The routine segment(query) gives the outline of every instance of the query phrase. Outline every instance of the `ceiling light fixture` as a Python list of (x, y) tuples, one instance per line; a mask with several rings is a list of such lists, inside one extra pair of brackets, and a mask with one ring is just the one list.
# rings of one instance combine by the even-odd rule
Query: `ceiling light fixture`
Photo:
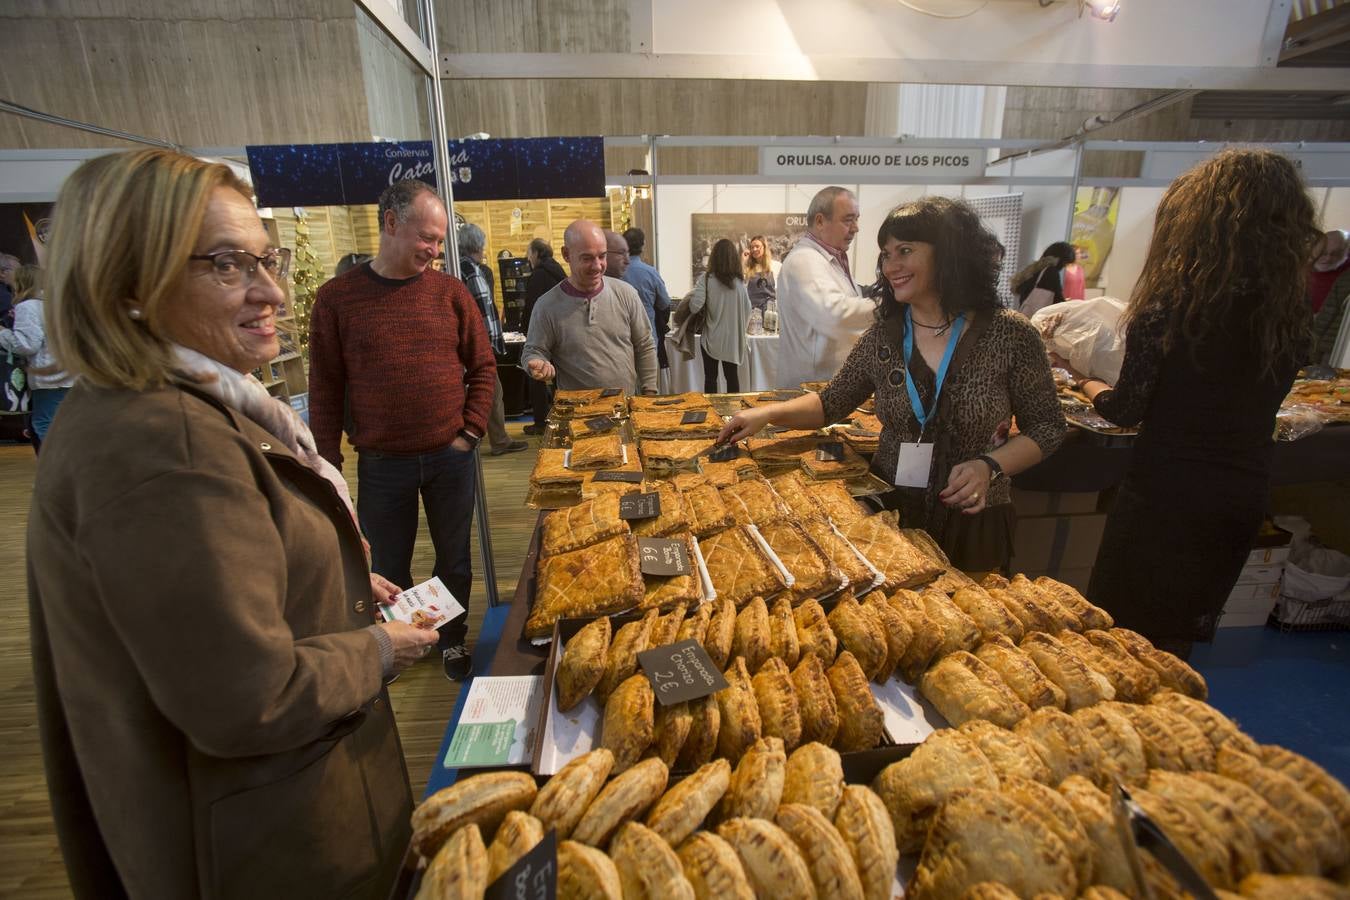
[(1095, 18), (1110, 22), (1114, 21), (1121, 8), (1121, 0), (1078, 0), (1080, 19), (1085, 11)]

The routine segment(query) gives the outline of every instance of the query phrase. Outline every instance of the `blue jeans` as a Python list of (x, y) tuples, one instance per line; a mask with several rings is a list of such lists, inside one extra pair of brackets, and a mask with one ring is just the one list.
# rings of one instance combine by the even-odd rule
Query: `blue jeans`
[(51, 389), (33, 389), (31, 393), (31, 423), (34, 434), (39, 442), (44, 439), (59, 405), (68, 392), (70, 388), (55, 388)]
[(362, 450), (358, 459), (358, 518), (371, 546), (372, 570), (404, 588), (412, 587), (411, 561), (417, 533), (419, 493), (425, 510), (435, 554), (434, 572), (466, 610), (466, 614), (439, 629), (442, 647), (463, 640), (467, 633), (467, 612), (472, 581), (470, 538), (476, 483), (475, 452), (446, 447), (425, 453), (404, 455)]

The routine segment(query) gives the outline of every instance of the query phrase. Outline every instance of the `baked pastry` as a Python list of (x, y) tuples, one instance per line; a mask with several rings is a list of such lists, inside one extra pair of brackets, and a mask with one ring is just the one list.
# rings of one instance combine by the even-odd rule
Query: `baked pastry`
[(753, 675), (770, 656), (769, 620), (767, 607), (762, 597), (756, 596), (737, 614), (730, 655), (743, 658), (748, 671)]
[(1130, 862), (1127, 849), (1115, 820), (1110, 797), (1088, 780), (1080, 776), (1071, 776), (1060, 782), (1058, 791), (1068, 803), (1088, 838), (1092, 853), (1092, 883), (1118, 891), (1129, 897), (1142, 896), (1141, 886), (1136, 881)]
[[(580, 405), (584, 405), (600, 400), (604, 392), (603, 388), (587, 388), (583, 389), (556, 390), (550, 412), (555, 413), (565, 413)], [(622, 392), (616, 400), (622, 397)]]
[(1131, 785), (1141, 785), (1147, 779), (1149, 762), (1144, 742), (1128, 716), (1122, 714), (1115, 705), (1103, 703), (1079, 710), (1072, 714), (1074, 719), (1086, 728), (1103, 751), (1105, 764), (1114, 776), (1124, 783)]
[(1155, 648), (1146, 638), (1131, 630), (1113, 626), (1108, 633), (1114, 637), (1137, 659), (1157, 672), (1161, 687), (1201, 700), (1207, 699), (1207, 685), (1202, 676), (1186, 663), (1173, 654)]
[(712, 610), (702, 645), (712, 661), (719, 669), (725, 668), (731, 658), (731, 648), (733, 643), (737, 613), (735, 606), (730, 599), (724, 596), (719, 596), (711, 602)]
[(423, 875), (417, 898), (421, 900), (437, 900), (442, 897), (451, 900), (471, 900), (482, 896), (488, 884), (488, 857), (479, 828), (471, 823), (457, 830), (438, 851)]
[(1044, 762), (1032, 747), (1016, 733), (999, 727), (984, 719), (972, 719), (962, 724), (957, 731), (972, 742), (993, 768), (1001, 784), (1013, 778), (1028, 779), (1048, 784), (1051, 780), (1051, 774)]
[(786, 756), (782, 739), (766, 735), (748, 747), (731, 774), (729, 784), (721, 800), (719, 811), (723, 820), (743, 816), (761, 818), (771, 818), (781, 799), (785, 776)]
[(684, 493), (694, 534), (702, 539), (732, 526), (736, 521), (724, 503), (718, 489), (708, 483), (688, 488)]
[(638, 482), (603, 480), (599, 477), (608, 472), (624, 472), (641, 473), (640, 463), (634, 455), (629, 463), (612, 469), (583, 472), (580, 487), (580, 499), (587, 500), (610, 494), (622, 495), (635, 492), (648, 492), (655, 489), (656, 485), (646, 480)]
[(1013, 890), (1020, 898), (1040, 895), (1075, 896), (1079, 886), (1072, 859), (1059, 837), (1043, 818), (1009, 796), (990, 790), (974, 790), (949, 799), (937, 814), (914, 877), (905, 894), (920, 900), (959, 897), (969, 888), (986, 881), (999, 881)]
[(849, 443), (839, 444), (840, 451), (838, 459), (823, 460), (819, 458), (819, 446), (797, 454), (802, 468), (811, 478), (818, 480), (833, 479), (845, 479), (866, 475), (868, 471), (868, 462)]
[(767, 525), (786, 520), (791, 516), (787, 506), (765, 479), (757, 478), (738, 482), (720, 489), (723, 501), (737, 523), (744, 525)]
[(834, 824), (848, 848), (858, 874), (865, 900), (889, 900), (899, 855), (895, 834), (886, 808), (881, 799), (869, 788), (859, 785), (847, 785), (834, 819)]
[(1015, 574), (1009, 581), (1007, 590), (1015, 595), (1022, 596), (1039, 607), (1052, 620), (1055, 627), (1049, 630), (1056, 632), (1063, 630), (1083, 631), (1084, 625), (1080, 618), (1060, 601), (1056, 592), (1043, 590), (1023, 574)]
[(882, 681), (891, 677), (913, 638), (912, 628), (907, 619), (889, 603), (884, 594), (879, 591), (874, 591), (863, 598), (862, 606), (880, 625), (886, 641), (887, 655), (878, 677)]
[(1145, 702), (1160, 689), (1160, 679), (1155, 671), (1132, 656), (1117, 639), (1106, 631), (1088, 630), (1083, 636), (1101, 655), (1112, 670), (1101, 669), (1112, 682), (1117, 694), (1117, 699), (1135, 702)]
[(1039, 817), (1054, 832), (1066, 849), (1073, 864), (1078, 885), (1090, 885), (1093, 865), (1093, 851), (1088, 837), (1069, 802), (1054, 789), (1036, 781), (1013, 777), (1002, 783), (1002, 792), (1021, 804), (1028, 810)]
[(1039, 576), (1034, 581), (1035, 585), (1043, 591), (1051, 594), (1066, 608), (1076, 615), (1085, 630), (1104, 630), (1114, 626), (1114, 621), (1109, 613), (1086, 600), (1075, 588), (1047, 576)]
[[(701, 604), (705, 596), (703, 580), (695, 562), (687, 574), (667, 576), (644, 575), (644, 588), (643, 597), (638, 609), (666, 609)], [(695, 559), (693, 539), (689, 532), (668, 535), (668, 539), (679, 540), (685, 544), (687, 556), (693, 563)]]
[[(1350, 792), (1332, 775), (1308, 758), (1276, 745), (1265, 745), (1260, 747), (1258, 756), (1268, 767), (1289, 777), (1314, 798), (1320, 802), (1332, 813), (1344, 837), (1350, 833)], [(1200, 702), (1172, 694), (1180, 700), (1203, 706)], [(1239, 742), (1227, 745), (1234, 749), (1243, 749), (1243, 744)], [(1223, 719), (1222, 714), (1206, 706), (1218, 719)], [(1219, 729), (1210, 732), (1211, 741)]]
[(716, 751), (720, 724), (720, 710), (717, 699), (713, 694), (689, 702), (690, 728), (676, 760), (676, 768), (687, 771), (698, 768), (712, 759)]
[(758, 463), (765, 465), (798, 464), (800, 454), (813, 450), (825, 437), (822, 431), (810, 430), (778, 430), (766, 429), (744, 441), (748, 451)]
[(809, 483), (808, 488), (812, 496), (821, 506), (831, 521), (841, 529), (853, 522), (864, 517), (866, 513), (843, 484), (835, 481)]
[(972, 719), (986, 719), (1004, 728), (1012, 728), (1030, 713), (1028, 706), (1019, 699), (996, 672), (977, 657), (966, 651), (958, 651), (943, 657), (925, 672), (919, 683), (920, 691), (954, 727)]
[(683, 468), (693, 468), (698, 465), (697, 458), (711, 447), (711, 440), (705, 437), (693, 439), (643, 439), (639, 448), (645, 471), (654, 472), (671, 472)]
[(497, 832), (491, 845), (488, 849), (488, 871), (486, 884), (490, 884), (544, 839), (544, 830), (540, 821), (526, 812), (512, 811), (507, 814)]
[(844, 575), (828, 559), (812, 539), (794, 522), (783, 521), (760, 526), (761, 533), (779, 559), (795, 579), (789, 590), (790, 597), (796, 602), (810, 598), (820, 598), (833, 593), (840, 588), (844, 581)]
[(839, 710), (827, 674), (826, 667), (817, 654), (804, 654), (791, 676), (801, 721), (801, 742), (815, 741), (828, 745), (833, 743), (839, 729)]
[(705, 483), (720, 489), (743, 481), (760, 477), (758, 465), (748, 455), (729, 460), (715, 462), (701, 457), (698, 464)]
[(729, 599), (739, 608), (756, 596), (771, 598), (787, 587), (781, 573), (764, 552), (758, 541), (744, 525), (738, 525), (699, 541), (700, 546), (709, 575), (718, 597)]
[(537, 487), (564, 488), (579, 488), (583, 480), (583, 472), (567, 469), (566, 462), (568, 451), (565, 449), (541, 448), (532, 472), (530, 480), (531, 485)]
[(585, 501), (573, 507), (557, 510), (545, 516), (541, 531), (540, 546), (541, 558), (580, 549), (629, 532), (629, 523), (619, 516), (620, 503), (618, 494), (609, 494)]
[(646, 537), (662, 537), (690, 531), (692, 524), (692, 520), (683, 495), (673, 486), (666, 483), (659, 483), (655, 489), (659, 495), (660, 511), (659, 515), (653, 518), (632, 520), (629, 524), (634, 534)]
[(812, 741), (797, 748), (787, 757), (781, 804), (802, 804), (816, 809), (829, 820), (833, 820), (842, 796), (844, 785), (844, 777), (841, 758), (837, 752), (823, 743)]
[(1107, 707), (1124, 714), (1141, 738), (1149, 768), (1159, 768), (1171, 771), (1213, 771), (1215, 764), (1215, 751), (1200, 729), (1183, 716), (1164, 707), (1150, 704), (1140, 705), (1116, 702)]
[(1211, 885), (1231, 890), (1236, 887), (1228, 851), (1217, 836), (1217, 826), (1209, 816), (1200, 811), (1148, 790), (1136, 789), (1130, 793), (1133, 799), (1160, 828)]
[(664, 646), (674, 643), (685, 614), (685, 607), (682, 603), (672, 608), (666, 613), (657, 617), (648, 636), (648, 641), (646, 649), (650, 649)]
[(801, 655), (800, 644), (796, 629), (796, 625), (791, 605), (787, 596), (781, 595), (769, 609), (769, 623), (770, 655), (779, 659), (790, 669), (795, 667)]
[(625, 461), (626, 455), (620, 434), (616, 429), (598, 435), (579, 437), (574, 437), (570, 451), (568, 467), (575, 471), (598, 470), (612, 468), (620, 465)]
[(893, 825), (895, 844), (902, 854), (920, 850), (933, 816), (950, 795), (973, 789), (997, 790), (1001, 784), (996, 771), (970, 738), (960, 730), (945, 729), (932, 733), (907, 757), (889, 765), (873, 781), (872, 788), (881, 799)]
[(1064, 712), (1052, 707), (1042, 707), (1017, 724), (1014, 731), (1026, 740), (1041, 757), (1051, 772), (1051, 784), (1058, 784), (1071, 775), (1080, 775), (1099, 785), (1108, 784), (1108, 771), (1104, 761), (1103, 751), (1089, 732), (1080, 722)]
[(1049, 634), (1034, 632), (1024, 638), (1020, 646), (1032, 659), (1044, 675), (1058, 686), (1065, 694), (1065, 709), (1071, 711), (1114, 698), (1114, 689), (1105, 677), (1089, 667), (1077, 656), (1071, 653)]
[(629, 407), (632, 412), (647, 411), (682, 411), (694, 409), (713, 409), (712, 405), (705, 394), (698, 392), (686, 392), (672, 395), (635, 395), (629, 401)]
[(941, 648), (944, 634), (928, 615), (922, 598), (915, 592), (903, 589), (887, 597), (887, 602), (909, 625), (912, 637), (900, 659), (897, 670), (905, 681), (911, 684), (915, 684)]
[(833, 429), (833, 433), (847, 442), (849, 446), (861, 453), (875, 453), (879, 447), (882, 425), (876, 414), (855, 412), (846, 425)]
[(1218, 774), (1237, 780), (1255, 790), (1295, 824), (1311, 842), (1323, 871), (1332, 872), (1346, 862), (1347, 846), (1335, 818), (1324, 804), (1306, 791), (1292, 778), (1263, 764), (1259, 759), (1225, 745), (1217, 749), (1216, 766)]
[(1149, 774), (1147, 785), (1149, 791), (1181, 805), (1207, 820), (1208, 827), (1227, 852), (1229, 866), (1234, 882), (1239, 882), (1248, 875), (1261, 869), (1262, 863), (1260, 842), (1236, 806), (1210, 786), (1187, 775), (1155, 769)]
[(638, 605), (643, 595), (643, 582), (639, 564), (636, 538), (630, 534), (612, 538), (589, 547), (549, 557), (539, 562), (537, 591), (534, 605), (526, 622), (524, 633), (529, 638), (545, 637), (551, 634), (555, 622), (562, 617), (589, 617), (620, 612)]
[(725, 759), (718, 759), (704, 765), (665, 793), (647, 815), (646, 824), (673, 847), (677, 847), (691, 834), (700, 827), (704, 820), (725, 794), (730, 784), (731, 766)]
[(1319, 857), (1310, 839), (1296, 822), (1280, 811), (1256, 790), (1241, 781), (1210, 772), (1193, 772), (1186, 776), (1208, 786), (1230, 803), (1252, 830), (1260, 845), (1264, 868), (1278, 873), (1316, 875), (1319, 869)]
[(654, 728), (652, 744), (646, 753), (661, 758), (668, 768), (673, 768), (693, 726), (692, 714), (687, 701), (668, 705), (657, 704), (654, 716)]
[(774, 821), (795, 843), (810, 872), (817, 897), (863, 900), (863, 889), (849, 847), (829, 818), (812, 806), (792, 803), (785, 803), (778, 808)]
[(994, 635), (979, 646), (975, 651), (976, 656), (1000, 674), (1005, 682), (1031, 710), (1048, 705), (1063, 709), (1066, 701), (1064, 691), (1044, 675), (1029, 656), (1004, 635)]
[(936, 653), (938, 657), (961, 650), (972, 650), (980, 643), (981, 637), (980, 629), (973, 619), (965, 613), (945, 594), (935, 589), (930, 588), (922, 591), (919, 596), (928, 617), (943, 637)]
[[(635, 410), (630, 417), (638, 439), (683, 439), (706, 438), (710, 442), (718, 436), (724, 424), (723, 418), (711, 409), (682, 410), (678, 409)], [(702, 418), (695, 421), (685, 421), (686, 415), (691, 419), (697, 418), (699, 413), (703, 413)]]
[(594, 692), (600, 702), (604, 703), (612, 691), (637, 671), (637, 654), (647, 649), (651, 630), (657, 617), (656, 610), (650, 610), (639, 619), (634, 619), (620, 626), (611, 642), (606, 655), (605, 670), (595, 687)]
[(789, 752), (797, 746), (801, 738), (802, 725), (800, 711), (789, 668), (783, 660), (770, 656), (751, 680), (761, 718), (762, 732), (765, 736), (779, 738)]
[(654, 712), (655, 698), (650, 683), (644, 674), (635, 674), (623, 681), (609, 696), (606, 702), (600, 739), (600, 745), (614, 754), (613, 774), (622, 773), (635, 764), (651, 744), (654, 737)]
[(587, 808), (573, 831), (572, 839), (591, 846), (604, 847), (619, 824), (639, 817), (664, 793), (668, 780), (668, 769), (660, 759), (650, 758), (640, 762), (605, 785)]
[(846, 524), (836, 523), (844, 534), (886, 578), (881, 588), (889, 593), (899, 588), (918, 586), (935, 579), (943, 569), (916, 548), (881, 516), (870, 516), (858, 519)]
[(1185, 717), (1202, 731), (1216, 751), (1221, 746), (1231, 741), (1235, 748), (1258, 757), (1263, 757), (1266, 763), (1277, 769), (1282, 767), (1273, 764), (1268, 751), (1281, 749), (1273, 747), (1262, 748), (1251, 738), (1241, 731), (1233, 721), (1207, 703), (1173, 691), (1165, 690), (1154, 694), (1150, 700), (1151, 704), (1165, 707)]
[(738, 856), (730, 844), (712, 831), (696, 832), (678, 848), (678, 854), (687, 877), (693, 887), (697, 900), (755, 900), (755, 895)]
[(617, 870), (608, 855), (597, 849), (574, 841), (562, 840), (558, 846), (558, 870), (556, 888), (558, 900), (623, 900), (622, 889)]
[(804, 658), (808, 655), (815, 655), (826, 665), (832, 663), (837, 653), (838, 639), (830, 625), (823, 608), (814, 598), (804, 602), (792, 611), (797, 633), (800, 657)]
[(873, 697), (865, 674), (852, 654), (845, 649), (826, 672), (839, 715), (839, 725), (834, 744), (841, 751), (867, 750), (877, 746), (884, 734), (884, 718)]
[(635, 898), (639, 900), (694, 900), (694, 891), (684, 874), (681, 862), (670, 845), (651, 829), (635, 821), (629, 821), (619, 828), (609, 847), (610, 856), (618, 872), (624, 898)]
[(973, 584), (956, 590), (951, 596), (951, 602), (974, 621), (983, 639), (987, 640), (996, 635), (1005, 637), (1014, 643), (1020, 641), (1024, 634), (1022, 623), (1010, 612), (1006, 606), (993, 598), (982, 588)]
[[(991, 583), (991, 578), (987, 578), (980, 585), (992, 599), (1000, 603), (1022, 624), (1024, 637), (1034, 632), (1045, 632), (1054, 633), (1060, 630), (1056, 621), (1037, 604), (1023, 595), (1015, 594), (997, 583)], [(998, 580), (1006, 583), (1006, 578)]]
[(826, 518), (799, 519), (796, 523), (803, 529), (830, 563), (841, 572), (845, 579), (841, 586), (853, 587), (857, 591), (870, 590), (877, 574), (851, 543), (844, 538)]
[(715, 694), (719, 708), (720, 720), (717, 741), (718, 756), (734, 761), (739, 760), (744, 752), (761, 737), (762, 727), (752, 683), (743, 658), (737, 657), (724, 674), (729, 686)]
[(579, 630), (565, 645), (555, 671), (554, 679), (557, 689), (559, 711), (566, 712), (574, 707), (591, 694), (604, 674), (608, 649), (611, 637), (611, 624), (609, 618), (602, 616)]
[(783, 402), (794, 399), (803, 395), (804, 390), (788, 389), (779, 389), (777, 390), (765, 391), (744, 396), (740, 398), (742, 404), (747, 408), (752, 408), (756, 406)]
[(815, 895), (809, 870), (792, 840), (769, 819), (737, 817), (724, 822), (717, 828), (717, 833), (732, 846), (740, 860), (748, 880), (757, 897), (779, 900), (814, 900)]
[(869, 680), (877, 677), (885, 666), (888, 655), (888, 646), (886, 636), (879, 621), (859, 604), (850, 592), (845, 592), (827, 617), (828, 623), (841, 644), (857, 661), (863, 672)]
[(807, 481), (800, 471), (794, 470), (770, 478), (769, 482), (779, 496), (790, 508), (793, 520), (800, 523), (808, 519), (826, 519), (826, 511), (810, 492)]
[(687, 640), (693, 640), (700, 645), (704, 643), (714, 607), (713, 603), (700, 603), (687, 610), (676, 637), (676, 642)]
[(412, 813), (412, 847), (423, 858), (430, 859), (454, 833), (467, 825), (474, 825), (490, 837), (509, 811), (528, 809), (536, 797), (537, 790), (533, 777), (523, 772), (494, 772), (473, 776), (441, 790), (421, 802)]
[(560, 841), (569, 838), (585, 811), (604, 785), (612, 769), (614, 761), (613, 754), (607, 749), (599, 748), (583, 754), (568, 762), (541, 787), (529, 809), (530, 814), (540, 821), (545, 830), (554, 829)]
[(1283, 900), (1290, 897), (1298, 897), (1304, 900), (1346, 900), (1350, 893), (1344, 886), (1333, 881), (1317, 877), (1292, 875), (1276, 875), (1264, 873), (1255, 873), (1244, 878), (1238, 886), (1241, 896), (1253, 900)]

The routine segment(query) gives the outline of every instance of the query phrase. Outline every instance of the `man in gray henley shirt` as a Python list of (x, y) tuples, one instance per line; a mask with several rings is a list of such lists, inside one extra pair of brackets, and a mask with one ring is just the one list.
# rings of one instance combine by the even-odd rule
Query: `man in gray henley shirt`
[(563, 253), (572, 274), (541, 297), (533, 310), (521, 364), (533, 379), (544, 381), (555, 379), (559, 389), (619, 388), (634, 394), (657, 394), (658, 365), (654, 341), (644, 306), (636, 290), (624, 282), (605, 276), (607, 247), (604, 232), (593, 222), (578, 219), (565, 230)]

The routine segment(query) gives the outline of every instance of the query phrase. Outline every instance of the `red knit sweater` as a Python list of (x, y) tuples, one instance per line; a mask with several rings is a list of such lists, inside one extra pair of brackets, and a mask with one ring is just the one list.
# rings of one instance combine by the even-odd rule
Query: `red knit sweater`
[(409, 454), (432, 451), (450, 444), (462, 428), (484, 435), (496, 385), (495, 360), (479, 310), (461, 280), (429, 269), (412, 279), (393, 280), (380, 277), (365, 263), (321, 286), (311, 313), (309, 398), (311, 427), (320, 454), (340, 469), (344, 395), (349, 396), (354, 427), (351, 442), (357, 449)]

